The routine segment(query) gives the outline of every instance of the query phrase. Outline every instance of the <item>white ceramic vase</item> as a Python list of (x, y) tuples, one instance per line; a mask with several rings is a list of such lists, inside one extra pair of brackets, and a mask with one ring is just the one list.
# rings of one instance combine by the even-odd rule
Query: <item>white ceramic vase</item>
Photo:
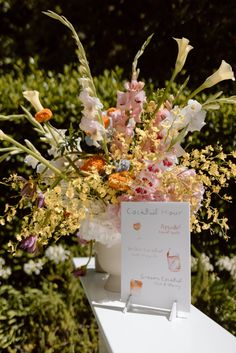
[(121, 288), (121, 241), (116, 244), (111, 246), (107, 246), (98, 242), (97, 242), (95, 246), (95, 250), (99, 264), (104, 271), (108, 273), (108, 277), (105, 284), (104, 288), (109, 291), (116, 292), (120, 292)]

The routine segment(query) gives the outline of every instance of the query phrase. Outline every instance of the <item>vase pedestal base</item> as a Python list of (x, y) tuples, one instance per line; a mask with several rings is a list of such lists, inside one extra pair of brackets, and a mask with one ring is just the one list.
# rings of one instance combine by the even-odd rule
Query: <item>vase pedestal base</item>
[(121, 290), (121, 277), (118, 275), (114, 275), (110, 274), (108, 277), (104, 286), (104, 289), (109, 291), (119, 293)]
[(120, 293), (121, 289), (121, 241), (120, 241), (110, 246), (108, 246), (98, 242), (95, 243), (95, 252), (101, 269), (109, 275), (105, 283), (104, 288), (108, 291)]

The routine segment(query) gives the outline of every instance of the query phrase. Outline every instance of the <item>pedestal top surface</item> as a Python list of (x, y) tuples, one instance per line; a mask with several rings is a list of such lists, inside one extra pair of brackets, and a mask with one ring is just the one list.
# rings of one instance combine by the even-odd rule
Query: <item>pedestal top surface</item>
[[(125, 314), (123, 312), (124, 304), (120, 299), (120, 294), (109, 292), (104, 289), (104, 285), (107, 278), (107, 274), (94, 272), (94, 262), (93, 260), (85, 277), (81, 277), (81, 282), (93, 311), (107, 346), (108, 352), (119, 353), (206, 353), (236, 353), (236, 338), (231, 334), (192, 305), (191, 312), (187, 319), (183, 319), (177, 318), (170, 322), (167, 316), (148, 309), (132, 309)], [(86, 258), (75, 258), (73, 261), (76, 267), (86, 263)]]

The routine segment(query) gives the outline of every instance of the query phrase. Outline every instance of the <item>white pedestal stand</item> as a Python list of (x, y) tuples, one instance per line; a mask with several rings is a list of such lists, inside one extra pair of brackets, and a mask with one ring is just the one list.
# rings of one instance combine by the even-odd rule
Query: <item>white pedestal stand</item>
[[(164, 313), (158, 314), (152, 310), (143, 308), (137, 309), (133, 306), (124, 314), (124, 304), (120, 299), (120, 294), (109, 292), (104, 289), (104, 284), (108, 275), (101, 273), (96, 273), (92, 268), (86, 275), (80, 279), (98, 324), (100, 332), (100, 353), (182, 353), (236, 353), (236, 338), (231, 334), (192, 305), (191, 312), (187, 319), (178, 319), (170, 321), (170, 314)], [(75, 267), (86, 263), (86, 258), (74, 258)], [(172, 316), (175, 317), (175, 304), (172, 311)]]

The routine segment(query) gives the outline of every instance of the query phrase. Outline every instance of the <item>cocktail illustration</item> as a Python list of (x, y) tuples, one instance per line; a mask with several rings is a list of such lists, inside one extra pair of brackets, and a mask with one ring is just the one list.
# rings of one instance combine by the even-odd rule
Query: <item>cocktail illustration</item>
[(135, 295), (135, 296), (140, 295), (142, 288), (143, 284), (144, 283), (140, 280), (131, 279), (130, 282), (130, 294)]
[(133, 229), (137, 231), (139, 231), (141, 228), (141, 223), (139, 222), (137, 222), (133, 224)]
[(177, 252), (173, 252), (170, 248), (167, 253), (167, 255), (168, 267), (169, 271), (174, 272), (179, 272), (181, 270), (181, 266), (180, 257), (178, 253)]

